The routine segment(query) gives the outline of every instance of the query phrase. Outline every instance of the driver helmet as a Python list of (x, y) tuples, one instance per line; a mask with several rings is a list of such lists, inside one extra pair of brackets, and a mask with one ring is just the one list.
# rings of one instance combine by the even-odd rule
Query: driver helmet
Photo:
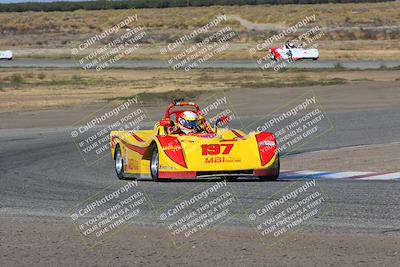
[(294, 48), (294, 44), (291, 42), (289, 42), (288, 45), (289, 48)]
[(199, 117), (198, 116), (195, 112), (191, 111), (184, 111), (178, 116), (177, 123), (178, 126), (183, 133), (188, 134), (195, 133), (197, 130)]

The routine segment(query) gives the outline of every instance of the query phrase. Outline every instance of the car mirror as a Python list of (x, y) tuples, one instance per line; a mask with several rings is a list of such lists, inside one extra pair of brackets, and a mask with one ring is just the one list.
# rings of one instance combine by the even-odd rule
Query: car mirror
[(223, 115), (225, 116), (221, 116), (218, 118), (217, 119), (215, 123), (215, 126), (222, 126), (227, 124), (231, 121), (231, 117), (229, 116)]
[(159, 124), (161, 125), (159, 126), (166, 127), (170, 127), (172, 123), (171, 122), (169, 119), (163, 119), (161, 120), (160, 120)]

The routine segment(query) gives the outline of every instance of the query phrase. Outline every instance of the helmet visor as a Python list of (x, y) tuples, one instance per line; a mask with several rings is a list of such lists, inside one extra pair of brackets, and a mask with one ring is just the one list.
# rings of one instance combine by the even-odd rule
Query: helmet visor
[(193, 129), (197, 127), (198, 123), (197, 121), (183, 121), (183, 126), (189, 129)]

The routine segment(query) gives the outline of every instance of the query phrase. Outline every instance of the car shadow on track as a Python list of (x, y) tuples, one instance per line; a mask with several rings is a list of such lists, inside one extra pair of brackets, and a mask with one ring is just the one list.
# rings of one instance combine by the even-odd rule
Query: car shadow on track
[[(233, 183), (252, 182), (265, 182), (269, 183), (276, 182), (291, 182), (288, 180), (279, 180), (273, 181), (261, 180), (257, 178), (249, 177), (245, 177), (237, 178), (239, 179), (233, 181), (229, 181), (225, 179), (219, 178), (215, 177), (217, 178), (208, 178), (184, 179), (167, 179), (158, 181), (157, 183), (177, 183), (181, 182), (200, 183), (213, 183), (225, 180), (229, 183)], [(131, 178), (127, 178), (124, 180), (136, 180), (142, 182), (155, 182), (151, 179), (147, 179), (141, 178), (142, 179)]]

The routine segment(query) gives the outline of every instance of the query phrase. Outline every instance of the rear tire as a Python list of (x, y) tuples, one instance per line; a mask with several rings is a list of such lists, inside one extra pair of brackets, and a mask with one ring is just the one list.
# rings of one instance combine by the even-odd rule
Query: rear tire
[(150, 162), (150, 171), (153, 181), (158, 182), (160, 181), (159, 176), (159, 155), (157, 145), (154, 145), (152, 149), (152, 152)]
[(124, 169), (123, 164), (124, 166), (123, 158), (121, 152), (120, 146), (118, 145), (115, 150), (114, 158), (115, 162), (115, 170), (118, 178), (121, 180), (125, 179), (124, 173)]
[(261, 176), (258, 178), (262, 181), (276, 181), (278, 179), (280, 171), (280, 163), (279, 154), (278, 157), (278, 162), (277, 171), (274, 175), (266, 176)]

